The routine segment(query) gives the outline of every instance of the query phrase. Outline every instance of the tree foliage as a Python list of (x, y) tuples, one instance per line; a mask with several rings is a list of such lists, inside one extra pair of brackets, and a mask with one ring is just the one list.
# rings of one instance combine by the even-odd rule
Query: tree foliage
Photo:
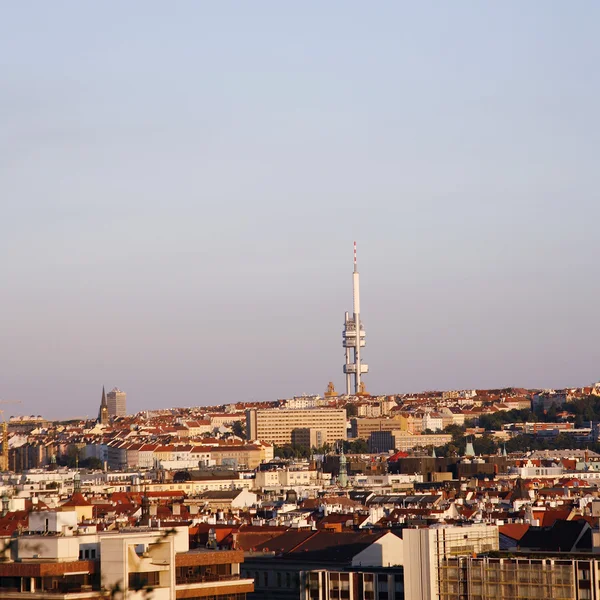
[(356, 417), (358, 414), (358, 409), (356, 405), (356, 404), (348, 402), (345, 406), (346, 414), (347, 418)]
[(274, 449), (274, 456), (278, 458), (286, 459), (297, 458), (309, 458), (311, 453), (309, 448), (305, 446), (294, 444), (289, 444), (282, 446), (276, 446)]
[(350, 454), (364, 454), (369, 452), (368, 444), (365, 440), (361, 439), (357, 439), (355, 440), (347, 440), (343, 442), (343, 448), (345, 453)]
[[(511, 438), (504, 442), (500, 442), (491, 435), (485, 434), (472, 440), (474, 449), (476, 455), (496, 454), (505, 447), (508, 453), (521, 451), (574, 449), (584, 447), (600, 453), (600, 443), (584, 442), (579, 441), (574, 435), (567, 433), (561, 433), (551, 437), (545, 437), (528, 434), (522, 434)], [(443, 446), (436, 448), (436, 456), (441, 457), (464, 456), (467, 438), (463, 437)]]
[(600, 421), (600, 396), (590, 395), (592, 396), (586, 396), (579, 399), (575, 399), (565, 404), (563, 409), (573, 415), (577, 424), (577, 422), (579, 417), (579, 422), (583, 423), (583, 421)]
[(530, 409), (525, 409), (519, 410), (517, 409), (506, 411), (501, 411), (494, 413), (481, 415), (479, 418), (479, 426), (489, 431), (498, 431), (502, 429), (503, 425), (511, 423), (516, 423), (533, 422), (539, 420)]
[(234, 435), (241, 438), (245, 438), (245, 423), (242, 423), (244, 422), (237, 420), (239, 421), (234, 421), (231, 427), (232, 431)]

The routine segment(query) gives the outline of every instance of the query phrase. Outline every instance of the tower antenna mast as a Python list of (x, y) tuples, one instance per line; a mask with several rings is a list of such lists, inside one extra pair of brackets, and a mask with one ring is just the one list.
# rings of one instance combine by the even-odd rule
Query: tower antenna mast
[(346, 376), (346, 395), (359, 394), (361, 390), (361, 379), (362, 375), (368, 373), (368, 365), (363, 363), (361, 359), (361, 349), (366, 345), (365, 334), (360, 317), (360, 287), (359, 274), (357, 266), (357, 245), (354, 241), (353, 250), (353, 259), (354, 263), (353, 274), (353, 311), (352, 316), (346, 311), (343, 333), (343, 344), (345, 351), (345, 357), (344, 372)]

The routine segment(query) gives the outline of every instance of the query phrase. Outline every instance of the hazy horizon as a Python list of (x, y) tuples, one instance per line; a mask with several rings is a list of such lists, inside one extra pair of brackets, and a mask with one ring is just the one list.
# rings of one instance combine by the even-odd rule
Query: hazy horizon
[(600, 216), (597, 150), (600, 144), (597, 22), (600, 5), (589, 0), (572, 5), (556, 2), (460, 4), (383, 2), (374, 7), (355, 2), (251, 3), (142, 2), (89, 4), (59, 1), (51, 3), (5, 3), (0, 18), (0, 204), (3, 226), (0, 241), (1, 307), (0, 400), (22, 400), (20, 407), (5, 406), (5, 414), (41, 414), (49, 418), (97, 414), (102, 387), (126, 390), (129, 411), (280, 398), (324, 391), (329, 380), (343, 391), (341, 331), (345, 311), (351, 309), (352, 242), (357, 239), (363, 321), (366, 331), (367, 390), (374, 394), (444, 389), (583, 386), (598, 380), (598, 242), (594, 227)]

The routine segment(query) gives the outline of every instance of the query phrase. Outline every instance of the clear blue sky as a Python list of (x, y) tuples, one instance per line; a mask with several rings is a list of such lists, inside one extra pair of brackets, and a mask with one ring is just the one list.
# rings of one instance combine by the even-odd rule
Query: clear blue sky
[(599, 247), (600, 50), (598, 2), (341, 2), (4, 2), (0, 8), (0, 399), (21, 399), (23, 406), (6, 411), (59, 416), (96, 414), (102, 385), (127, 390), (131, 409), (275, 398), (323, 391), (330, 379), (343, 388), (341, 332), (344, 311), (351, 308), (352, 240), (358, 240), (369, 391), (384, 393), (463, 387), (584, 385), (600, 378)]

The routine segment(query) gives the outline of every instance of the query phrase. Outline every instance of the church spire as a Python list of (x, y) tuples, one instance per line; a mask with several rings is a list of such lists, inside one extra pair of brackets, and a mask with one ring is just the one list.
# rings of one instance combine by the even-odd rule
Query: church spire
[(98, 416), (98, 422), (103, 425), (108, 424), (109, 420), (109, 415), (108, 408), (104, 386), (103, 385), (101, 403)]

